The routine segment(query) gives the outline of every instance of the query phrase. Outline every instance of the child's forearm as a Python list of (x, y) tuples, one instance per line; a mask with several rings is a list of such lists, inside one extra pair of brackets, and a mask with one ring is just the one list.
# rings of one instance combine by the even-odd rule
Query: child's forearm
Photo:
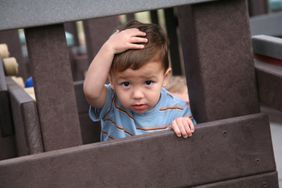
[(100, 97), (103, 92), (104, 88), (104, 83), (105, 85), (108, 76), (114, 55), (114, 52), (108, 47), (106, 43), (101, 47), (101, 48), (91, 63), (86, 74), (86, 76), (84, 82), (84, 91), (87, 101), (90, 102)]

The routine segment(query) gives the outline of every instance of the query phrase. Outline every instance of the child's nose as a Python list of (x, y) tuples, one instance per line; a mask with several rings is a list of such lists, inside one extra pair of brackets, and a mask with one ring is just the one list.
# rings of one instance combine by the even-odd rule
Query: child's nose
[(138, 99), (143, 98), (144, 94), (143, 96), (143, 93), (141, 89), (134, 89), (133, 93), (133, 97), (134, 99)]

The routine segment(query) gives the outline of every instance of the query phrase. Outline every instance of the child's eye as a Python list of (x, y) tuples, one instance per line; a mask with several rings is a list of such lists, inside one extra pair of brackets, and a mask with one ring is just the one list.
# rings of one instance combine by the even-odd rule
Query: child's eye
[(130, 83), (128, 82), (122, 82), (120, 85), (125, 88), (128, 88), (130, 85)]
[(145, 85), (149, 86), (153, 84), (153, 81), (151, 80), (147, 80), (146, 82), (145, 80)]

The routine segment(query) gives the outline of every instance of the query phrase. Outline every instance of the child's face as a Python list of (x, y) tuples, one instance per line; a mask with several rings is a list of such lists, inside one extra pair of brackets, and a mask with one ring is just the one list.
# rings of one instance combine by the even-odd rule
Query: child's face
[(159, 100), (162, 86), (164, 85), (170, 72), (170, 69), (165, 72), (160, 61), (152, 61), (143, 66), (137, 70), (129, 69), (124, 70), (126, 71), (115, 73), (111, 75), (110, 80), (112, 87), (115, 91), (119, 100), (124, 107), (133, 111), (139, 114), (141, 114), (149, 110), (155, 106)]

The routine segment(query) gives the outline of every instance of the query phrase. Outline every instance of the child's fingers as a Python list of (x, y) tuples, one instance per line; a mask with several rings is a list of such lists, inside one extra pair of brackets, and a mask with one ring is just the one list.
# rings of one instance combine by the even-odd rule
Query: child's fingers
[(144, 43), (148, 42), (148, 39), (143, 37), (131, 37), (130, 40), (131, 43)]
[(195, 130), (194, 125), (192, 121), (189, 117), (184, 117), (186, 118), (179, 118), (175, 119), (172, 123), (172, 128), (177, 136), (179, 137), (183, 136), (184, 138), (191, 137), (194, 131)]
[(181, 137), (181, 134), (180, 130), (177, 125), (176, 121), (173, 121), (172, 124), (172, 128), (175, 133), (178, 137)]
[(184, 127), (189, 137), (191, 137), (193, 132), (195, 132), (191, 129), (189, 120), (185, 118), (184, 120), (183, 118), (183, 121)]
[(185, 138), (187, 138), (189, 135), (185, 128), (185, 120), (183, 118), (179, 118), (175, 120), (177, 121), (176, 122), (181, 133), (181, 135)]
[(194, 124), (192, 120), (188, 117), (185, 117), (185, 121), (186, 121), (189, 127), (192, 132), (192, 134), (195, 130)]
[(131, 28), (129, 29), (123, 30), (118, 33), (122, 35), (135, 36), (140, 36), (142, 37), (146, 36), (146, 33), (139, 30), (140, 29), (135, 28)]
[(188, 119), (190, 130), (191, 128), (192, 134), (195, 130), (195, 127), (193, 122), (188, 116), (187, 120)]
[(138, 30), (140, 29), (134, 28), (130, 28), (132, 29), (128, 29), (131, 34), (135, 36), (146, 36), (146, 33), (142, 31)]
[(145, 47), (144, 44), (129, 44), (128, 48), (133, 49), (143, 49)]

